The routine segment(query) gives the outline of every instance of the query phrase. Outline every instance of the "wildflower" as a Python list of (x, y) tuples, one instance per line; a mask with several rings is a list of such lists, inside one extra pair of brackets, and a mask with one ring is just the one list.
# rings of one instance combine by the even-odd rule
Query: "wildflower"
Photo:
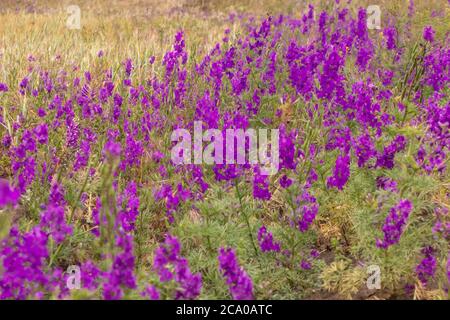
[(141, 296), (143, 297), (147, 297), (152, 300), (159, 300), (160, 298), (160, 294), (156, 288), (154, 287), (156, 286), (149, 285), (151, 286), (147, 286), (143, 292), (141, 292)]
[(388, 50), (392, 50), (396, 48), (396, 41), (397, 31), (395, 27), (389, 27), (385, 29), (384, 28), (383, 34), (386, 40), (386, 47)]
[(335, 167), (333, 172), (333, 176), (329, 177), (327, 181), (327, 185), (329, 188), (334, 187), (339, 188), (337, 189), (342, 190), (349, 178), (350, 174), (350, 158), (348, 154), (344, 156), (339, 155), (336, 161)]
[(102, 271), (91, 261), (86, 261), (86, 262), (82, 264), (80, 268), (81, 274), (81, 283), (83, 287), (89, 290), (97, 290), (97, 289), (100, 285), (100, 283), (103, 279), (103, 271)]
[(284, 188), (288, 188), (293, 183), (292, 179), (288, 178), (286, 175), (283, 175), (280, 180), (280, 186)]
[(66, 224), (65, 217), (65, 210), (64, 189), (56, 183), (51, 186), (51, 191), (46, 208), (41, 214), (41, 218), (40, 225), (44, 231), (46, 231), (52, 236), (56, 243), (61, 243), (66, 237), (68, 235), (72, 233), (72, 227)]
[(302, 260), (300, 265), (302, 269), (306, 270), (310, 270), (312, 266), (311, 267), (311, 263), (306, 260), (302, 259), (304, 260)]
[(254, 171), (253, 188), (253, 195), (255, 199), (268, 200), (270, 200), (271, 196), (271, 194), (269, 190), (269, 186), (268, 177), (269, 176), (260, 174), (260, 170), (259, 167), (255, 167)]
[(432, 26), (425, 26), (423, 30), (423, 37), (425, 41), (432, 43), (434, 42), (435, 32)]
[(122, 194), (119, 196), (117, 201), (118, 205), (121, 209), (118, 214), (118, 218), (121, 222), (123, 228), (125, 232), (129, 232), (134, 230), (135, 224), (136, 219), (139, 214), (139, 207), (140, 203), (139, 199), (137, 195), (137, 188), (135, 182), (130, 182)]
[(377, 188), (380, 188), (384, 190), (394, 192), (398, 192), (397, 183), (395, 180), (388, 178), (390, 177), (379, 176), (376, 180)]
[(87, 166), (89, 160), (90, 152), (90, 145), (89, 141), (85, 140), (83, 140), (80, 145), (80, 147), (76, 154), (75, 158), (74, 169), (75, 172)]
[(231, 294), (234, 300), (253, 300), (253, 286), (251, 278), (247, 274), (243, 268), (239, 266), (236, 256), (235, 251), (231, 248), (226, 249), (224, 248), (220, 248), (218, 257), (219, 263), (219, 269), (225, 278)]
[(115, 300), (123, 298), (123, 289), (136, 289), (136, 280), (134, 275), (135, 261), (133, 253), (133, 239), (131, 235), (123, 234), (119, 233), (117, 237), (116, 246), (122, 249), (122, 251), (114, 257), (113, 263), (109, 271), (105, 275), (106, 280), (103, 286), (103, 297), (107, 300)]
[(21, 234), (17, 227), (11, 228), (9, 235), (1, 244), (0, 249), (0, 260), (2, 263), (2, 272), (0, 275), (0, 299), (18, 299), (22, 300), (31, 297), (40, 290), (47, 289), (52, 290), (51, 284), (49, 278), (46, 268), (49, 255), (47, 247), (47, 235), (38, 226), (26, 233)]
[(416, 273), (419, 279), (424, 286), (428, 283), (429, 279), (433, 277), (436, 271), (437, 267), (437, 263), (436, 259), (434, 255), (435, 251), (431, 246), (430, 246), (423, 248), (421, 252), (425, 256), (417, 266), (416, 269)]
[(395, 207), (391, 208), (389, 213), (386, 218), (385, 223), (382, 229), (384, 236), (383, 240), (377, 238), (376, 243), (377, 247), (381, 248), (386, 249), (390, 246), (399, 242), (400, 238), (405, 226), (410, 213), (412, 210), (412, 203), (406, 199), (402, 199)]
[(364, 167), (364, 166), (369, 160), (375, 156), (376, 156), (376, 150), (372, 140), (369, 135), (365, 134), (366, 135), (361, 135), (354, 143), (354, 147), (355, 153), (358, 159), (358, 167)]
[(0, 92), (7, 92), (9, 89), (7, 85), (8, 84), (3, 83), (0, 83)]
[(158, 274), (161, 282), (165, 282), (173, 280), (177, 283), (179, 287), (175, 293), (175, 299), (195, 299), (200, 293), (202, 285), (202, 279), (200, 273), (192, 274), (189, 268), (187, 260), (181, 256), (180, 257), (181, 246), (177, 238), (170, 235), (167, 235), (164, 242), (155, 252), (153, 267)]
[(120, 157), (121, 151), (121, 146), (120, 144), (115, 142), (112, 140), (108, 140), (105, 144), (103, 150), (104, 155), (109, 155), (113, 157)]
[(0, 179), (0, 208), (2, 208), (9, 205), (14, 206), (16, 205), (20, 196), (19, 190), (12, 188), (6, 180)]
[(281, 248), (280, 243), (278, 242), (274, 242), (272, 233), (267, 231), (266, 227), (262, 226), (259, 230), (258, 235), (258, 239), (262, 252), (268, 252), (272, 251), (276, 252), (280, 252)]
[(310, 253), (310, 256), (313, 258), (317, 258), (320, 254), (318, 250), (314, 249), (312, 249)]
[(404, 136), (400, 135), (395, 138), (391, 144), (384, 148), (383, 153), (379, 154), (377, 158), (376, 165), (376, 166), (381, 167), (388, 169), (392, 169), (394, 166), (394, 160), (396, 153), (397, 153), (405, 149), (406, 145), (406, 140)]

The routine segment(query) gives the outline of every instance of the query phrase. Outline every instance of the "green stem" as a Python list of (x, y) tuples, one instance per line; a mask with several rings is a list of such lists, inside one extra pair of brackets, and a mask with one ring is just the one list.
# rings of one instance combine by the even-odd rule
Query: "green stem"
[(255, 255), (258, 256), (258, 250), (256, 246), (251, 228), (249, 220), (249, 218), (246, 213), (243, 206), (242, 197), (238, 184), (238, 180), (236, 180), (235, 185), (236, 189), (236, 193), (238, 197), (240, 205), (240, 208), (245, 220), (247, 226), (249, 237), (255, 252)]
[[(68, 225), (72, 224), (72, 220), (74, 215), (74, 213), (77, 207), (88, 181), (90, 169), (88, 169), (87, 172), (83, 185), (79, 192), (75, 203), (69, 216), (68, 221)], [(50, 268), (53, 264), (56, 258), (59, 254), (63, 246), (63, 242), (62, 242), (53, 253), (50, 258), (50, 260), (48, 265)]]

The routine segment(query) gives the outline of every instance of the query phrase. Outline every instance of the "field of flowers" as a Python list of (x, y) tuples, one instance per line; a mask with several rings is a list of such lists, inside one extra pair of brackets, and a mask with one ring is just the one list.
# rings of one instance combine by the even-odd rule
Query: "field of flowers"
[[(450, 176), (448, 172), (450, 140), (450, 0), (301, 1), (287, 0), (217, 0), (15, 1), (3, 0), (0, 9), (0, 299), (448, 299), (450, 286)], [(279, 129), (279, 165), (276, 174), (264, 175), (259, 164), (174, 163), (172, 133), (177, 129), (193, 130), (195, 122), (201, 122), (203, 129), (217, 129), (224, 138), (226, 129)], [(72, 29), (68, 22), (74, 13), (65, 11), (70, 4), (80, 8), (81, 26)], [(370, 5), (377, 5), (381, 13), (380, 28), (372, 28)]]

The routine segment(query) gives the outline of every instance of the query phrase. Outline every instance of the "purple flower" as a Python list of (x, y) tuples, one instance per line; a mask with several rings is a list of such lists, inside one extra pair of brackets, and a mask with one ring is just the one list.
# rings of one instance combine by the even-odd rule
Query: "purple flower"
[(103, 286), (103, 297), (107, 300), (115, 300), (123, 298), (123, 289), (136, 289), (136, 280), (134, 275), (135, 261), (133, 253), (133, 237), (130, 235), (119, 233), (116, 240), (116, 246), (122, 249), (122, 251), (114, 257), (113, 263), (109, 270), (105, 275), (106, 280)]
[(80, 145), (80, 147), (76, 154), (75, 158), (74, 169), (75, 172), (87, 166), (89, 160), (90, 152), (90, 145), (89, 141), (85, 140), (83, 140)]
[(155, 288), (155, 286), (150, 285), (145, 288), (145, 289), (141, 294), (142, 297), (148, 298), (152, 300), (158, 300), (160, 299), (160, 295), (159, 291)]
[(344, 156), (339, 155), (336, 161), (335, 167), (333, 172), (333, 176), (329, 177), (327, 181), (327, 184), (329, 188), (335, 187), (339, 189), (340, 190), (342, 190), (349, 178), (350, 174), (350, 157), (348, 154)]
[(103, 150), (104, 154), (116, 158), (116, 157), (120, 157), (121, 153), (121, 147), (120, 143), (117, 143), (112, 140), (108, 140), (105, 144)]
[(46, 208), (41, 214), (41, 218), (40, 225), (44, 231), (46, 231), (52, 236), (56, 243), (61, 243), (66, 237), (72, 233), (72, 226), (67, 225), (65, 217), (65, 210), (64, 189), (59, 185), (55, 183), (51, 186), (51, 191)]
[(40, 124), (42, 125), (39, 125), (35, 128), (34, 132), (36, 136), (37, 140), (40, 144), (47, 144), (48, 142), (48, 125), (46, 124)]
[(304, 260), (302, 260), (300, 265), (302, 269), (306, 270), (310, 270), (312, 266), (311, 267), (311, 263), (306, 260), (302, 259)]
[(364, 167), (364, 166), (369, 160), (375, 156), (376, 156), (376, 150), (371, 138), (368, 134), (364, 134), (366, 135), (361, 135), (354, 143), (354, 147), (355, 153), (358, 159), (358, 167)]
[(231, 294), (234, 300), (250, 300), (254, 299), (253, 292), (253, 284), (251, 279), (242, 267), (239, 266), (235, 252), (232, 248), (224, 249), (226, 248), (220, 248), (218, 257), (219, 263), (219, 269), (224, 277), (229, 288)]
[(139, 207), (140, 203), (139, 198), (137, 194), (137, 188), (135, 182), (130, 182), (122, 194), (119, 196), (117, 201), (118, 205), (121, 209), (118, 214), (118, 218), (121, 222), (123, 228), (125, 232), (129, 232), (133, 231), (135, 227), (135, 223), (136, 219), (139, 214)]
[(423, 30), (423, 38), (428, 42), (432, 43), (434, 42), (435, 32), (432, 26), (425, 26)]
[(402, 234), (408, 218), (410, 213), (412, 210), (412, 203), (406, 199), (402, 199), (395, 207), (391, 208), (389, 213), (386, 218), (385, 223), (382, 229), (384, 236), (383, 240), (377, 238), (376, 243), (377, 247), (385, 249), (394, 244), (398, 243)]
[(19, 190), (12, 188), (6, 180), (0, 179), (0, 208), (2, 208), (9, 205), (14, 206), (16, 205), (20, 197), (20, 195)]
[(377, 158), (376, 165), (376, 166), (388, 169), (392, 169), (394, 166), (394, 161), (396, 153), (397, 153), (405, 149), (406, 145), (406, 140), (404, 136), (400, 135), (395, 138), (391, 144), (384, 148), (383, 153), (379, 154)]
[(167, 234), (165, 241), (155, 252), (153, 266), (154, 270), (158, 273), (161, 282), (167, 282), (173, 280), (178, 284), (178, 289), (176, 290), (174, 298), (186, 300), (197, 298), (201, 291), (202, 285), (202, 278), (200, 274), (192, 274), (189, 268), (187, 260), (180, 255), (181, 246), (177, 238)]
[(388, 177), (380, 176), (376, 178), (377, 189), (378, 188), (380, 188), (384, 190), (394, 192), (398, 192), (397, 183), (396, 181)]
[(313, 258), (317, 258), (320, 254), (318, 250), (314, 249), (312, 249), (310, 253), (310, 256)]
[(255, 199), (268, 200), (270, 200), (271, 196), (271, 194), (269, 190), (269, 180), (267, 175), (264, 175), (260, 173), (260, 169), (259, 167), (255, 167), (254, 171), (253, 188), (253, 195)]
[(294, 222), (298, 228), (300, 232), (306, 232), (314, 221), (319, 209), (316, 198), (309, 193), (306, 188), (297, 198), (295, 202), (297, 206), (294, 213)]
[(389, 27), (383, 30), (383, 34), (386, 40), (386, 46), (388, 50), (392, 50), (396, 48), (396, 41), (397, 31), (395, 27)]
[(83, 263), (81, 267), (80, 266), (81, 276), (81, 283), (84, 289), (85, 288), (93, 291), (96, 290), (100, 285), (100, 283), (104, 274), (92, 261), (88, 261), (84, 263)]
[(8, 86), (4, 83), (0, 83), (0, 92), (7, 92), (9, 90)]
[(0, 299), (22, 299), (32, 298), (42, 290), (47, 290), (52, 291), (53, 289), (51, 278), (46, 269), (47, 265), (47, 259), (49, 256), (47, 246), (47, 235), (39, 227), (35, 227), (27, 233), (21, 234), (17, 227), (12, 227), (8, 236), (0, 245), (0, 262), (2, 262), (2, 272), (0, 275)]
[(266, 227), (262, 226), (259, 230), (258, 235), (258, 239), (262, 252), (268, 252), (272, 251), (276, 252), (280, 252), (281, 248), (281, 246), (279, 242), (274, 242), (272, 233), (267, 231)]
[(293, 182), (292, 179), (291, 179), (285, 175), (283, 175), (280, 180), (280, 186), (284, 188), (287, 188), (292, 185)]
[(419, 279), (423, 285), (427, 284), (430, 278), (433, 278), (437, 268), (437, 263), (435, 255), (434, 257), (435, 250), (430, 246), (423, 248), (421, 252), (425, 256), (417, 266), (416, 269), (416, 273)]

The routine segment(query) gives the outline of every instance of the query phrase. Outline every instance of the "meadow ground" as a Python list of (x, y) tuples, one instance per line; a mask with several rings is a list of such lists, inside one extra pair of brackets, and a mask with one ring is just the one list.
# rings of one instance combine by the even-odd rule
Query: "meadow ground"
[[(274, 0), (182, 0), (70, 0), (2, 1), (0, 8), (0, 135), (0, 298), (39, 299), (61, 298), (150, 299), (447, 299), (450, 279), (449, 244), (449, 189), (448, 160), (450, 111), (449, 98), (450, 64), (450, 4), (447, 0), (411, 1), (314, 1)], [(205, 128), (278, 128), (280, 133), (280, 170), (272, 176), (262, 175), (258, 166), (176, 165), (171, 161), (171, 133), (177, 128), (192, 129), (193, 121), (203, 121)], [(367, 6), (378, 5), (381, 15), (380, 29), (367, 29)], [(69, 266), (80, 267), (80, 287), (70, 291), (66, 285), (76, 278), (66, 272)], [(80, 28), (72, 28), (77, 14), (66, 9), (75, 4), (80, 10)]]

